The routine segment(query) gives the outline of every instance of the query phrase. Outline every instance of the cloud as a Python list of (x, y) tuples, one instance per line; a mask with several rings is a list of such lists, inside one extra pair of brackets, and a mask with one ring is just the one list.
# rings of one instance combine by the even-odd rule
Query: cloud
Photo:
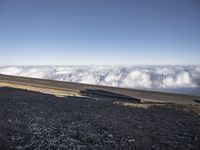
[(101, 85), (122, 87), (142, 89), (156, 90), (159, 91), (164, 90), (160, 87), (163, 87), (165, 91), (175, 92), (187, 94), (191, 94), (200, 95), (200, 65), (194, 66), (0, 66), (0, 73), (10, 75), (30, 77), (48, 79), (64, 81), (84, 83), (94, 84)]

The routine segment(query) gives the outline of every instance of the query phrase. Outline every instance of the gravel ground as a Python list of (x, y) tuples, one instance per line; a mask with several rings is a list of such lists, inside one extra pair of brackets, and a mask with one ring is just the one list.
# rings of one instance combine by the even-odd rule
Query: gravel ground
[(133, 103), (132, 101), (115, 99), (101, 98), (61, 97), (40, 93), (14, 89), (12, 88), (0, 88), (0, 149), (65, 149), (74, 150), (78, 149), (83, 150), (90, 149), (95, 150), (106, 149), (110, 150), (117, 149), (127, 150), (132, 149), (200, 149), (200, 105), (185, 105), (154, 103)]

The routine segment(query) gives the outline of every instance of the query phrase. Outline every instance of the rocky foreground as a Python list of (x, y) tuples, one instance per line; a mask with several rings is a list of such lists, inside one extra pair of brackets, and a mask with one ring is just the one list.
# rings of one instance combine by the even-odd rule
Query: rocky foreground
[(74, 150), (78, 149), (83, 150), (90, 149), (94, 150), (107, 149), (124, 149), (122, 150), (134, 149), (200, 149), (200, 105), (184, 105), (157, 103), (135, 103), (130, 100), (123, 100), (107, 98), (92, 98), (70, 97), (57, 97), (53, 95), (14, 89), (12, 88), (0, 88), (0, 149), (68, 149)]

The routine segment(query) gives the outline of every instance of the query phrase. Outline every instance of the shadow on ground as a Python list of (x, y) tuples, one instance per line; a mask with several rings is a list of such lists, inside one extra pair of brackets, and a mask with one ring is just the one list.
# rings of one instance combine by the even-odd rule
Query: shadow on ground
[(186, 149), (199, 149), (200, 145), (200, 130), (199, 126), (200, 122), (200, 106), (188, 105), (167, 104), (153, 103), (134, 103), (130, 100), (122, 99), (104, 98), (100, 99), (75, 97), (57, 97), (52, 95), (11, 88), (3, 87), (0, 90), (0, 149), (74, 149), (113, 149)]
[(80, 91), (80, 94), (83, 96), (87, 96), (93, 98), (107, 99), (106, 100), (110, 99), (117, 100), (115, 99), (120, 100), (128, 100), (134, 102), (141, 102), (141, 100), (135, 97), (133, 97), (117, 93), (107, 91), (103, 90), (95, 89), (87, 89)]

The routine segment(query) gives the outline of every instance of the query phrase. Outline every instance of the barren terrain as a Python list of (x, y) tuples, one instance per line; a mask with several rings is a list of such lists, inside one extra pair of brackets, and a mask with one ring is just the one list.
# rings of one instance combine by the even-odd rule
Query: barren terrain
[(200, 145), (200, 105), (186, 105), (145, 102), (137, 102), (123, 98), (87, 98), (71, 96), (65, 97), (57, 97), (53, 95), (11, 88), (1, 87), (0, 92), (0, 149), (74, 149), (80, 149), (84, 150), (89, 149), (159, 149), (199, 149)]

